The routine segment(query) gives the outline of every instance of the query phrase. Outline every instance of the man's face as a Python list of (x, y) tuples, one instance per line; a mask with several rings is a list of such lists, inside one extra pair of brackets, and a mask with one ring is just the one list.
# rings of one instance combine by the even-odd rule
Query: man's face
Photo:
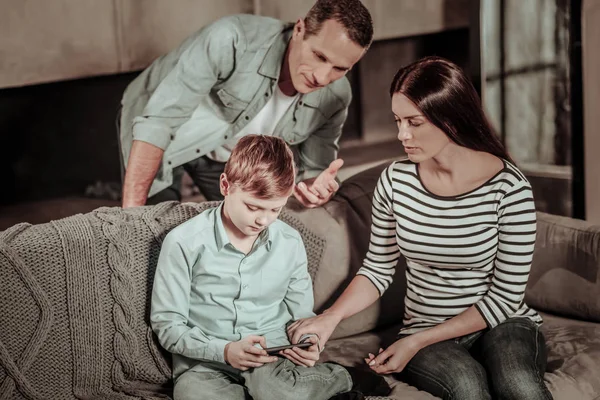
[(304, 20), (299, 20), (295, 25), (289, 51), (288, 60), (291, 78), (295, 89), (301, 93), (309, 93), (345, 76), (352, 67), (365, 53), (365, 49), (350, 39), (342, 25), (334, 20), (327, 20), (323, 23), (319, 32), (315, 35), (306, 36)]
[(292, 193), (291, 187), (289, 193), (284, 196), (267, 199), (261, 199), (235, 185), (230, 185), (224, 173), (221, 178), (221, 192), (225, 198), (223, 208), (223, 219), (226, 229), (240, 239), (247, 237), (256, 237), (265, 229), (277, 219), (283, 207)]

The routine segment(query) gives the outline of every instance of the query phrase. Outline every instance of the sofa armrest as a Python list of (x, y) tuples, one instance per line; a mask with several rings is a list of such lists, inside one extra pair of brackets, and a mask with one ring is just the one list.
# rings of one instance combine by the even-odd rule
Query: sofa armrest
[(584, 221), (538, 212), (537, 217), (537, 235), (532, 267), (528, 283), (525, 300), (531, 307), (543, 311), (589, 321), (600, 322), (600, 226), (595, 226)]

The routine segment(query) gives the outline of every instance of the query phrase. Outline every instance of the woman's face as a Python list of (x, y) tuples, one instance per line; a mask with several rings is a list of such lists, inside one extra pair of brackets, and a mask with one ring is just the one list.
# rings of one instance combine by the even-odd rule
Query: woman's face
[(437, 156), (442, 152), (451, 141), (444, 132), (429, 121), (411, 100), (401, 93), (395, 93), (392, 98), (392, 111), (398, 127), (398, 138), (401, 142), (410, 160), (416, 163), (419, 163)]

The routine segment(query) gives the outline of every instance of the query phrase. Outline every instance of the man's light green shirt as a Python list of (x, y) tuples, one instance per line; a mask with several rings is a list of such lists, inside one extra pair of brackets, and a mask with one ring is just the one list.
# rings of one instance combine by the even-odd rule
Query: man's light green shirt
[(154, 281), (150, 318), (152, 327), (163, 347), (173, 354), (173, 374), (175, 378), (190, 369), (205, 370), (207, 365), (219, 367), (217, 363), (224, 363), (224, 349), (227, 342), (237, 341), (249, 335), (265, 335), (268, 347), (289, 344), (285, 325), (294, 320), (314, 316), (313, 309), (314, 303), (311, 277), (308, 273), (305, 248), (298, 232), (279, 219), (260, 234), (251, 251), (246, 255), (238, 250), (230, 243), (221, 218), (222, 205), (206, 211), (177, 227), (166, 236), (161, 249)]
[[(292, 30), (293, 25), (272, 18), (250, 15), (237, 15), (223, 18), (203, 28), (170, 53), (159, 58), (129, 85), (122, 100), (121, 131), (121, 151), (126, 166), (133, 140), (144, 141), (165, 150), (160, 169), (150, 189), (150, 197), (172, 184), (172, 169), (206, 154), (220, 147), (253, 119), (273, 95)], [(338, 143), (351, 99), (351, 89), (346, 77), (314, 92), (298, 97), (276, 125), (274, 136), (282, 137), (293, 149), (298, 167), (298, 180), (316, 176), (337, 157)]]

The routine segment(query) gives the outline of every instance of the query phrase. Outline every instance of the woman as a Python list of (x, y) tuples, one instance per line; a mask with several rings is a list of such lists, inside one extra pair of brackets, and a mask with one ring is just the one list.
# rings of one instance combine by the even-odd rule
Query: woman
[(487, 121), (473, 86), (457, 66), (442, 58), (428, 57), (399, 70), (391, 84), (392, 108), (398, 127), (398, 137), (408, 155), (408, 160), (395, 162), (383, 172), (377, 184), (373, 199), (371, 236), (369, 250), (357, 275), (333, 306), (317, 317), (296, 322), (290, 326), (289, 333), (293, 343), (304, 333), (317, 332), (323, 345), (340, 321), (364, 309), (378, 299), (390, 285), (398, 258), (402, 254), (407, 260), (407, 290), (403, 325), (396, 342), (377, 355), (370, 354), (365, 360), (374, 371), (383, 374), (400, 373), (400, 379), (443, 399), (552, 399), (543, 379), (546, 363), (545, 340), (538, 327), (542, 321), (539, 315), (524, 303), (524, 294), (531, 264), (536, 232), (535, 208), (530, 184), (513, 163)]

